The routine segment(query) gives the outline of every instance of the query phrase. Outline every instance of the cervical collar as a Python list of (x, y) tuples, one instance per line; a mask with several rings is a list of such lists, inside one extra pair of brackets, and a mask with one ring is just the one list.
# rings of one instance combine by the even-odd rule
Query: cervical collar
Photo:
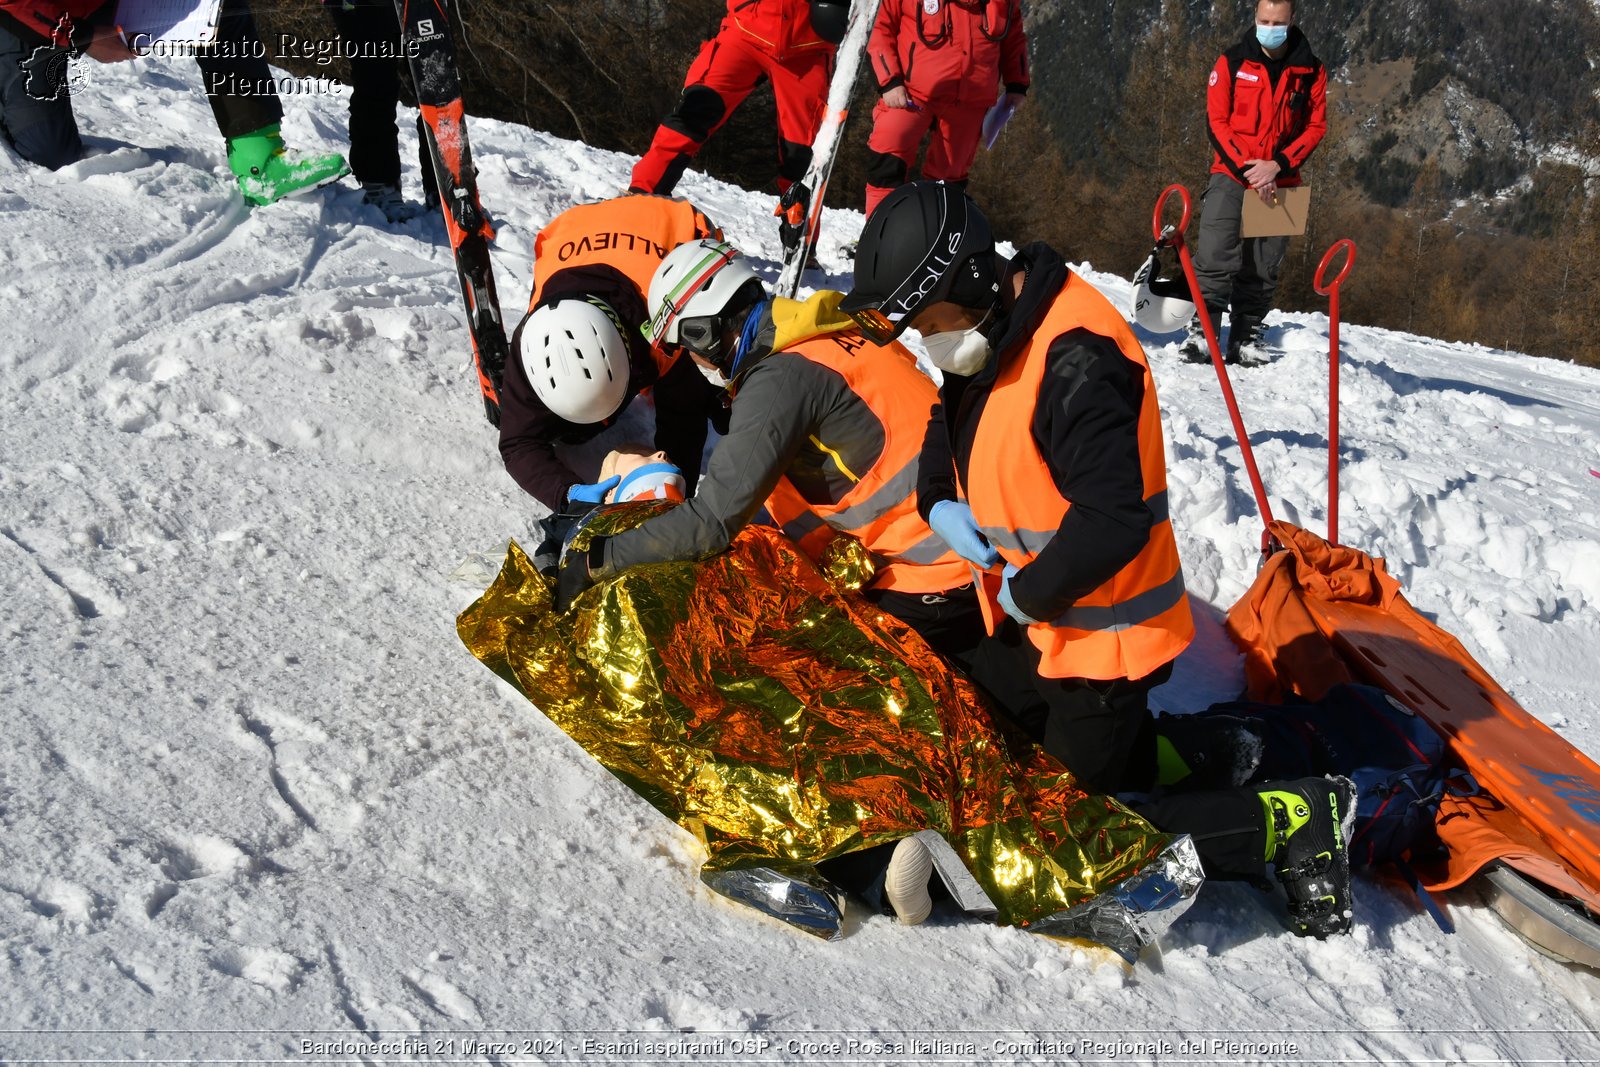
[(624, 478), (614, 489), (612, 499), (616, 502), (647, 500), (659, 500), (684, 501), (686, 484), (679, 467), (668, 463), (654, 463), (639, 467)]

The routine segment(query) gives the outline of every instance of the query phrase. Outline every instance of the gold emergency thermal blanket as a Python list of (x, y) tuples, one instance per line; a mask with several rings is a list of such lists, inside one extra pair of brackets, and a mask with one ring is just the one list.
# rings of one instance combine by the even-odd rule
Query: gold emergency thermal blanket
[[(1135, 874), (1173, 841), (1112, 800), (1084, 793), (1060, 764), (1030, 745), (1010, 751), (970, 683), (957, 678), (916, 634), (853, 594), (839, 591), (780, 532), (752, 525), (737, 536), (730, 549), (704, 561), (640, 566), (584, 592), (564, 616), (552, 609), (552, 586), (514, 542), (496, 581), (457, 621), (465, 645), (635, 792), (704, 842), (709, 870), (813, 863), (930, 828), (945, 836), (998, 908), (997, 922), (1022, 926), (1070, 908)], [(626, 505), (601, 514), (575, 542), (637, 524), (658, 505)]]

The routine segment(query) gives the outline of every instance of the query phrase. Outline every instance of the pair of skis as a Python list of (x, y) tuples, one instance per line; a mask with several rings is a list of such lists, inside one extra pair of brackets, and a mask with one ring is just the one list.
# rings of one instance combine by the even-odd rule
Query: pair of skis
[(467, 132), (451, 25), (443, 0), (395, 0), (403, 41), (418, 95), (426, 153), (431, 163), (466, 309), (476, 371), (488, 421), (499, 426), (499, 394), (509, 347), (496, 293), (489, 250), (494, 231), (481, 206)]

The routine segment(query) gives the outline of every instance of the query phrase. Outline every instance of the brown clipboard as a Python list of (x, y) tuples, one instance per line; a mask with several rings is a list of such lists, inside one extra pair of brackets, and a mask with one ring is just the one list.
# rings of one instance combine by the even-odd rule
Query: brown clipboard
[(1246, 189), (1244, 194), (1240, 233), (1242, 237), (1300, 236), (1306, 231), (1311, 192), (1307, 185), (1276, 189), (1273, 205), (1265, 204), (1254, 190)]

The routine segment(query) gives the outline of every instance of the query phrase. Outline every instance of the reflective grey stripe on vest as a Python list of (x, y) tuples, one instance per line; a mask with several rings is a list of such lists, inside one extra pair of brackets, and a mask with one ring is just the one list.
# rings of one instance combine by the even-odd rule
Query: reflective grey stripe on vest
[(788, 522), (783, 524), (782, 529), (785, 535), (794, 542), (799, 543), (808, 535), (826, 524), (824, 519), (814, 512), (808, 510), (801, 513)]
[[(849, 532), (868, 526), (907, 501), (916, 488), (918, 458), (914, 457), (904, 467), (865, 499), (837, 511), (825, 519), (811, 511), (806, 511), (782, 526), (786, 536), (797, 542), (826, 523), (836, 529)], [(950, 549), (943, 539), (930, 531), (928, 536), (892, 557), (899, 561), (920, 564), (937, 563)]]
[(947, 543), (932, 531), (927, 536), (896, 555), (896, 559), (909, 563), (926, 565), (938, 563), (943, 556), (951, 550)]
[(1179, 604), (1185, 594), (1185, 583), (1181, 566), (1171, 579), (1158, 586), (1111, 606), (1074, 606), (1052, 621), (1052, 625), (1081, 630), (1111, 633), (1119, 632), (1150, 621)]
[(838, 529), (853, 530), (870, 525), (907, 500), (915, 490), (918, 471), (918, 455), (913, 455), (910, 461), (865, 499), (836, 511), (827, 521)]
[[(1000, 527), (982, 526), (980, 530), (993, 546), (998, 548), (1025, 552), (1031, 555), (1038, 555), (1057, 533), (1057, 529), (1041, 530), (1024, 529), (1015, 531)], [(1167, 490), (1162, 490), (1147, 498), (1145, 502), (1153, 517), (1155, 525), (1169, 520), (1169, 507)]]
[[(892, 557), (893, 561), (920, 564), (931, 564), (939, 562), (950, 549), (943, 539), (930, 531), (926, 537)], [(792, 540), (798, 542), (807, 535), (825, 524), (824, 520), (813, 512), (803, 513), (783, 526), (783, 533)]]

